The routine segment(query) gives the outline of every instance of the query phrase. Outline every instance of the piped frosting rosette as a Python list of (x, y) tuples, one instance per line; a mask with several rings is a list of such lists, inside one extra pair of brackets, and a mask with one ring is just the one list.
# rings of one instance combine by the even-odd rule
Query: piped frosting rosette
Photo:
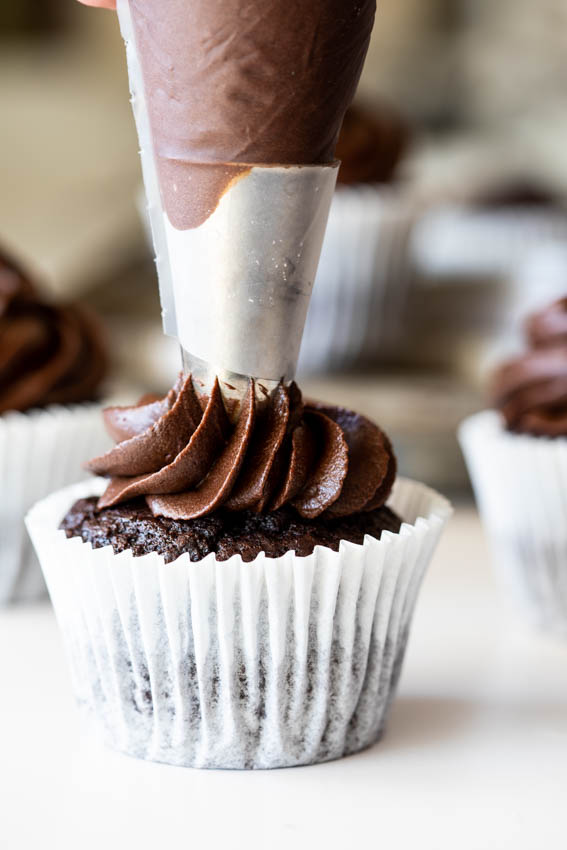
[(29, 280), (12, 261), (0, 255), (0, 414), (10, 410), (22, 411), (51, 404), (66, 404), (94, 399), (107, 368), (106, 357), (98, 324), (93, 316), (83, 307), (73, 304), (59, 306), (47, 303), (39, 298)]
[(521, 433), (552, 437), (567, 437), (567, 296), (553, 303), (547, 308), (531, 317), (526, 324), (526, 332), (531, 349), (525, 354), (509, 361), (496, 370), (491, 383), (491, 396), (496, 407), (500, 409), (509, 430)]
[(396, 462), (389, 440), (379, 428), (364, 417), (349, 410), (312, 403), (304, 404), (298, 386), (280, 384), (268, 399), (259, 404), (252, 379), (235, 425), (230, 424), (217, 381), (209, 397), (200, 401), (190, 376), (180, 379), (164, 399), (153, 399), (132, 408), (109, 408), (103, 413), (109, 433), (118, 442), (112, 450), (86, 464), (89, 470), (112, 479), (98, 503), (101, 509), (143, 495), (154, 515), (182, 519), (198, 518), (221, 507), (230, 510), (274, 511), (288, 503), (304, 517), (339, 517), (380, 507), (388, 498), (396, 475)]

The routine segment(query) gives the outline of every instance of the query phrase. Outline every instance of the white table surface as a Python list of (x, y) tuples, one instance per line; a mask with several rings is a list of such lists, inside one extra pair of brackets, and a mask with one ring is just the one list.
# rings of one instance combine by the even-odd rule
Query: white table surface
[(0, 614), (0, 847), (6, 850), (85, 850), (107, 848), (284, 848), (348, 848), (360, 846), (430, 850), (553, 850), (567, 845), (567, 644), (528, 631), (508, 616), (493, 582), (478, 521), (471, 509), (460, 509), (450, 524), (423, 588), (399, 691), (384, 740), (367, 752), (326, 765), (268, 772), (197, 771), (141, 762), (101, 749), (82, 726), (73, 704), (61, 643), (51, 609), (47, 604), (13, 608)]

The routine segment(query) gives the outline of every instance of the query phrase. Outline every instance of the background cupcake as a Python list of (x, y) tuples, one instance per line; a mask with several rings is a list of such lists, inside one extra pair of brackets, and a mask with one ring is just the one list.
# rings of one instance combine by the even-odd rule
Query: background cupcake
[(392, 489), (397, 465), (388, 439), (371, 421), (344, 409), (302, 402), (298, 388), (279, 386), (266, 406), (255, 401), (252, 384), (235, 425), (229, 425), (217, 384), (202, 411), (190, 378), (180, 380), (167, 397), (131, 408), (114, 408), (104, 414), (117, 446), (89, 463), (91, 470), (111, 476), (107, 485), (100, 479), (62, 490), (32, 508), (28, 523), (68, 647), (77, 699), (94, 717), (106, 740), (114, 747), (135, 756), (187, 766), (235, 768), (269, 768), (325, 761), (368, 747), (380, 736), (399, 675), (420, 582), (450, 509), (446, 500), (422, 485), (400, 479)]
[(535, 622), (567, 634), (567, 296), (530, 318), (525, 325), (530, 350), (498, 367), (491, 380), (491, 398), (497, 410), (480, 413), (464, 422), (460, 430), (460, 440), (466, 458), (481, 514), (493, 546), (495, 563), (511, 595), (519, 601)]
[(77, 481), (81, 476), (79, 462), (84, 453), (102, 448), (106, 440), (99, 421), (100, 408), (99, 404), (83, 404), (97, 398), (106, 369), (106, 359), (98, 324), (91, 314), (78, 305), (54, 306), (41, 301), (26, 275), (7, 256), (0, 258), (0, 478), (2, 485), (0, 496), (0, 604), (16, 597), (30, 597), (43, 592), (43, 583), (36, 559), (24, 528), (23, 518), (30, 506), (53, 488)]
[(396, 110), (384, 104), (373, 107), (353, 106), (346, 113), (335, 155), (341, 161), (337, 187), (332, 204), (315, 284), (309, 309), (300, 359), (300, 368), (306, 372), (326, 371), (371, 362), (398, 338), (398, 325), (403, 312), (406, 291), (411, 278), (407, 248), (414, 217), (413, 204), (397, 179), (400, 164), (410, 145), (411, 134), (408, 126)]

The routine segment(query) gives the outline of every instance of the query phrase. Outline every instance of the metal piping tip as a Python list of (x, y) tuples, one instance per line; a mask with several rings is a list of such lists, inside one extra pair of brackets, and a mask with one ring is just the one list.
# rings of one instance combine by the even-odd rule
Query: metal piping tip
[(302, 336), (337, 174), (337, 163), (329, 166), (252, 167), (248, 173), (229, 188), (212, 214), (200, 227), (188, 230), (176, 230), (163, 213), (163, 225), (167, 240), (177, 338), (186, 353), (222, 371), (256, 377), (268, 381), (291, 380), (295, 374)]
[(261, 406), (268, 400), (280, 382), (279, 380), (265, 379), (260, 376), (240, 374), (225, 370), (197, 358), (182, 348), (181, 351), (184, 374), (190, 374), (197, 394), (204, 399), (208, 398), (215, 381), (218, 380), (220, 389), (229, 418), (235, 422), (238, 418), (241, 406), (241, 402), (248, 390), (251, 379), (254, 379), (255, 394), (257, 405)]

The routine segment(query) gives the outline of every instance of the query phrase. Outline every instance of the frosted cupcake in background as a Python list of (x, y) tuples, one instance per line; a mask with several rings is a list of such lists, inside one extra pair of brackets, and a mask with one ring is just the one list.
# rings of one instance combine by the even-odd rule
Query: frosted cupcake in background
[(492, 544), (495, 564), (509, 593), (538, 625), (567, 634), (567, 296), (527, 319), (526, 334), (529, 347), (527, 352), (505, 363), (494, 372), (490, 385), (490, 394), (495, 410), (483, 412), (465, 420), (459, 434), (481, 515)]
[(98, 324), (91, 314), (77, 305), (53, 306), (40, 299), (29, 279), (13, 261), (2, 255), (0, 259), (0, 479), (2, 486), (0, 497), (0, 604), (17, 597), (28, 598), (41, 594), (45, 589), (37, 561), (24, 527), (24, 515), (31, 505), (54, 488), (77, 481), (82, 477), (79, 465), (84, 453), (101, 450), (107, 441), (100, 423), (100, 404), (84, 404), (97, 398), (106, 369), (106, 358)]
[(355, 105), (347, 111), (336, 149), (336, 156), (341, 162), (313, 293), (308, 314), (300, 361), (300, 370), (307, 373), (344, 369), (355, 364), (371, 363), (398, 342), (406, 292), (411, 280), (411, 271), (408, 261), (408, 244), (416, 213), (411, 196), (397, 179), (399, 168), (411, 144), (411, 132), (404, 120), (393, 107), (381, 103), (373, 108)]
[(190, 376), (181, 378), (164, 399), (147, 399), (135, 407), (106, 409), (104, 418), (117, 446), (88, 464), (89, 470), (108, 477), (63, 489), (33, 507), (27, 524), (40, 558), (70, 657), (75, 694), (112, 747), (134, 756), (185, 766), (227, 768), (267, 768), (307, 764), (337, 758), (369, 746), (380, 737), (400, 673), (418, 590), (450, 508), (446, 500), (422, 484), (396, 478), (396, 461), (388, 438), (374, 423), (349, 410), (303, 401), (297, 385), (281, 386), (260, 403), (252, 381), (236, 422), (230, 422), (217, 382), (210, 396), (198, 398)]

